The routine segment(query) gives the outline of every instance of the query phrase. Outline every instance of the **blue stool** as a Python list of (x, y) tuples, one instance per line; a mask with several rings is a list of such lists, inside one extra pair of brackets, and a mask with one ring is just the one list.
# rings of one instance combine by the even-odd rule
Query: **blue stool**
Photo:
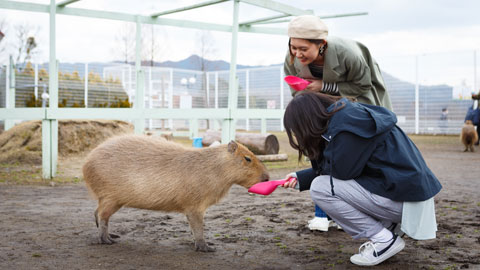
[(200, 137), (194, 137), (193, 140), (193, 144), (192, 142), (193, 147), (197, 148), (201, 148), (203, 147), (202, 144), (202, 138)]

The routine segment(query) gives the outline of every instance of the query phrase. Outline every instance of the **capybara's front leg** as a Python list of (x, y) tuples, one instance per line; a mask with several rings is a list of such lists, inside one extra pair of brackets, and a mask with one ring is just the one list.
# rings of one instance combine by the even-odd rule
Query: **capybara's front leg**
[(121, 207), (115, 204), (103, 201), (99, 201), (99, 204), (97, 209), (95, 212), (96, 223), (99, 228), (99, 240), (100, 244), (112, 244), (116, 242), (112, 238), (118, 238), (118, 235), (110, 234), (108, 232), (108, 226), (109, 218)]
[(211, 252), (215, 251), (215, 249), (207, 245), (204, 238), (204, 211), (192, 211), (194, 212), (186, 213), (186, 215), (190, 225), (195, 241), (195, 249), (196, 251), (207, 252)]

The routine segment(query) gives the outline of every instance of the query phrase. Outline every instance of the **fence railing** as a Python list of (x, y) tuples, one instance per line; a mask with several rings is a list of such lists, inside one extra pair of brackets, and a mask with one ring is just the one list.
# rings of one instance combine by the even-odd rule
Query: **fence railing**
[[(452, 65), (452, 69), (459, 68), (462, 72), (452, 71), (452, 76), (443, 80), (446, 71), (437, 68), (435, 55), (387, 58), (381, 65), (384, 77), (394, 110), (398, 117), (398, 125), (408, 133), (433, 134), (459, 134), (467, 110), (473, 103), (469, 96), (476, 88), (476, 52), (465, 52), (465, 60), (461, 61), (462, 67)], [(203, 108), (220, 109), (228, 107), (229, 71), (210, 71), (206, 72), (182, 69), (143, 66), (145, 95), (145, 108), (154, 109), (198, 109)], [(125, 107), (134, 103), (137, 84), (134, 66), (123, 64), (59, 64), (59, 107)], [(283, 80), (283, 66), (272, 66), (237, 70), (238, 86), (237, 109), (284, 109), (292, 97), (288, 86)], [(48, 93), (48, 64), (19, 65), (15, 70), (15, 107), (42, 107), (42, 94)], [(182, 119), (171, 119), (161, 115), (161, 119), (147, 119), (145, 125), (149, 129), (189, 130), (191, 136), (196, 135), (195, 129), (220, 128), (221, 123), (213, 119), (198, 119), (197, 123), (192, 124), (189, 117)], [(274, 119), (268, 119), (257, 114), (255, 118), (243, 117), (236, 122), (236, 129), (271, 131), (283, 130), (280, 115)], [(0, 106), (5, 108), (6, 90), (10, 75), (7, 68), (3, 67), (0, 73)], [(468, 66), (466, 54), (475, 57)], [(438, 57), (448, 58), (443, 54)]]

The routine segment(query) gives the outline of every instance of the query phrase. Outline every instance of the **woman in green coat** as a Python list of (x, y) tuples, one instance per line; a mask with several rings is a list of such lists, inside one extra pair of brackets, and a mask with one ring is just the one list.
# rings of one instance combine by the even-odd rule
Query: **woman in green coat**
[[(318, 17), (311, 15), (305, 15), (294, 18), (290, 23), (288, 28), (289, 42), (289, 47), (284, 64), (285, 75), (291, 75), (300, 77), (312, 82), (306, 89), (346, 97), (356, 98), (357, 102), (381, 106), (392, 110), (390, 99), (381, 73), (378, 64), (371, 56), (367, 47), (360, 43), (352, 40), (328, 36), (328, 28)], [(297, 92), (292, 88), (292, 96)]]
[[(328, 36), (328, 28), (317, 16), (309, 15), (305, 15), (293, 18), (288, 27), (289, 47), (284, 64), (285, 75), (291, 75), (303, 78), (311, 82), (305, 90), (325, 93), (327, 94), (352, 98), (358, 102), (368, 104), (380, 106), (392, 110), (390, 99), (377, 63), (371, 56), (367, 47), (360, 43), (352, 40)], [(328, 231), (328, 228), (335, 225), (319, 207), (315, 205), (315, 217), (308, 222), (308, 227), (312, 230)], [(298, 92), (291, 89), (293, 96)], [(292, 173), (286, 177), (296, 177)]]

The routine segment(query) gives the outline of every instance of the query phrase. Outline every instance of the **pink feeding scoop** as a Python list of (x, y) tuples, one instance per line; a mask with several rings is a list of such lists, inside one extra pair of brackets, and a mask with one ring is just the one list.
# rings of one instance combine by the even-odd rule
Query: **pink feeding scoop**
[(291, 180), (295, 180), (296, 178), (291, 177), (291, 178), (280, 180), (274, 180), (265, 182), (261, 182), (256, 184), (252, 186), (248, 189), (248, 192), (263, 195), (268, 195), (272, 193), (277, 187), (277, 186), (282, 185), (287, 182)]
[(296, 76), (289, 75), (284, 78), (284, 79), (290, 87), (297, 91), (301, 91), (305, 89), (311, 82), (308, 81)]

